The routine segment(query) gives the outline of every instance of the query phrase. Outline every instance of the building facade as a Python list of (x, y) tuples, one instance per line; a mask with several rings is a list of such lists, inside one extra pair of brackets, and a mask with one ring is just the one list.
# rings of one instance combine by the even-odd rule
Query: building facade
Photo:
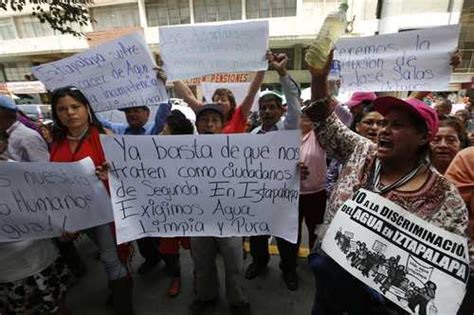
[[(170, 25), (208, 23), (237, 20), (268, 19), (270, 26), (270, 47), (273, 51), (287, 53), (290, 59), (288, 66), (293, 77), (304, 86), (309, 84), (310, 79), (304, 61), (305, 50), (317, 33), (325, 17), (328, 13), (337, 9), (341, 1), (334, 0), (137, 0), (96, 0), (90, 12), (95, 22), (85, 27), (77, 28), (87, 35), (82, 38), (57, 34), (46, 24), (41, 24), (32, 14), (31, 9), (27, 8), (21, 12), (0, 12), (0, 82), (27, 81), (31, 79), (31, 66), (60, 59), (84, 50), (96, 44), (132, 31), (142, 31), (151, 49), (155, 54), (159, 54), (159, 26)], [(463, 22), (461, 39), (464, 59), (460, 70), (451, 76), (451, 89), (465, 88), (467, 83), (472, 81), (474, 62), (474, 28), (472, 18), (472, 1), (450, 0), (349, 0), (348, 20), (353, 21), (351, 36), (366, 36), (376, 34), (400, 32), (405, 30), (452, 24)], [(270, 70), (265, 79), (265, 85), (270, 86), (278, 82), (277, 74)], [(248, 80), (251, 76), (243, 75), (244, 80)]]

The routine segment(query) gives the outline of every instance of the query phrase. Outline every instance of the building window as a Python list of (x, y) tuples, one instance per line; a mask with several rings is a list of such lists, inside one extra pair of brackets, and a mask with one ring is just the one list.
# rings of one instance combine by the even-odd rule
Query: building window
[(25, 16), (20, 16), (14, 18), (19, 38), (31, 38), (36, 37), (51, 36), (55, 34), (53, 29), (51, 28), (49, 24), (45, 23), (41, 23), (36, 17), (29, 15)]
[(223, 21), (232, 20), (240, 20), (242, 17), (242, 4), (241, 0), (193, 0), (194, 14), (194, 19), (196, 23), (209, 22)]
[(26, 76), (31, 75), (31, 70), (32, 64), (27, 62), (22, 62), (24, 63), (4, 63), (4, 73), (7, 81), (25, 81)]
[(135, 2), (134, 4), (130, 4), (111, 6), (98, 7), (92, 8), (91, 15), (95, 21), (93, 24), (95, 31), (101, 31), (122, 28), (138, 26), (140, 25), (139, 18), (138, 6)]
[(190, 24), (190, 13), (189, 0), (148, 0), (145, 2), (148, 26), (160, 26), (167, 25), (186, 24)]
[(0, 19), (0, 40), (4, 40), (15, 39), (16, 37), (16, 31), (15, 27), (14, 20), (10, 18), (6, 18), (4, 19)]
[(265, 0), (261, 1), (253, 0), (246, 0), (246, 15), (247, 19), (264, 18), (277, 17), (292, 16), (296, 16), (296, 0)]
[(450, 0), (441, 0), (419, 1), (414, 1), (402, 0), (402, 10), (401, 14), (404, 15), (417, 14), (421, 12), (427, 13), (436, 12), (449, 12), (449, 6)]

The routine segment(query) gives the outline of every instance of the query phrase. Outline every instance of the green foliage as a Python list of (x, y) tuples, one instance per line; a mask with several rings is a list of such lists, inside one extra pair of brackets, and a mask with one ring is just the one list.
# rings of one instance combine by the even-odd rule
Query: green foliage
[(90, 0), (11, 0), (0, 0), (0, 10), (6, 10), (10, 8), (11, 10), (19, 12), (23, 11), (24, 7), (29, 4), (33, 6), (33, 15), (37, 17), (41, 23), (48, 23), (52, 29), (64, 34), (71, 34), (75, 36), (83, 36), (81, 32), (74, 29), (74, 26), (86, 26), (91, 22), (91, 18), (89, 14), (89, 6), (94, 2)]

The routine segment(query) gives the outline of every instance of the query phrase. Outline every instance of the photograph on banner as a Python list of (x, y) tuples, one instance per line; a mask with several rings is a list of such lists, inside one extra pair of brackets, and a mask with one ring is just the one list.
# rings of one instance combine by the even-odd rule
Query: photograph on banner
[[(207, 103), (212, 103), (212, 97), (217, 88), (222, 88), (230, 90), (233, 94), (235, 98), (236, 104), (242, 104), (244, 100), (248, 93), (249, 88), (251, 84), (250, 82), (238, 83), (224, 83), (206, 82), (202, 82), (200, 86), (201, 86), (202, 93)], [(250, 111), (258, 111), (258, 97), (255, 97)]]
[(323, 251), (351, 274), (405, 310), (413, 314), (456, 314), (465, 293), (466, 283), (469, 276), (469, 263), (467, 239), (433, 225), (410, 213), (391, 201), (367, 190), (361, 189), (338, 210), (325, 235), (322, 245)]
[(2, 197), (0, 201), (0, 242), (6, 242), (33, 239), (59, 237), (64, 231), (73, 232), (108, 223), (113, 221), (113, 212), (108, 194), (105, 187), (95, 174), (95, 167), (90, 157), (78, 162), (68, 163), (34, 162), (6, 162), (0, 163), (0, 193)]
[(265, 55), (268, 48), (269, 26), (268, 21), (251, 21), (249, 22), (229, 22), (197, 25), (175, 26), (164, 26), (159, 28), (160, 55), (164, 63), (163, 67), (170, 81), (194, 78), (216, 73), (227, 73), (266, 70), (268, 66)]
[(341, 91), (368, 91), (372, 92), (391, 91), (443, 91), (448, 90), (452, 69), (450, 65), (450, 56), (456, 49), (458, 45), (459, 25), (446, 26), (410, 31), (400, 33), (379, 35), (367, 37), (343, 38), (337, 41), (333, 59), (340, 64)]
[(158, 79), (154, 69), (155, 65), (154, 59), (143, 36), (137, 32), (100, 45), (64, 59), (34, 67), (33, 74), (45, 85), (48, 91), (67, 86), (72, 86), (77, 88), (85, 94), (94, 110), (98, 112), (137, 106), (154, 106), (168, 100), (166, 89), (162, 81)]
[(297, 165), (299, 158), (300, 131), (289, 131), (273, 132), (263, 135), (237, 134), (233, 135), (155, 136), (100, 136), (109, 165), (109, 182), (117, 234), (117, 242), (121, 243), (149, 236), (211, 236), (218, 237), (264, 235), (275, 235), (296, 244), (298, 231), (299, 172)]

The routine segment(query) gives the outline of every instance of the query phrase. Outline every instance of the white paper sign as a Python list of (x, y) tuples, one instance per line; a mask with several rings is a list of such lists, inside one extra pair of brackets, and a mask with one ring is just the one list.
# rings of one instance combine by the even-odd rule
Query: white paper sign
[(457, 48), (459, 29), (459, 24), (427, 29), (411, 31), (393, 34), (354, 38), (342, 38), (336, 44), (336, 49), (334, 59), (340, 62), (341, 70), (341, 91), (444, 91), (448, 89), (452, 69), (450, 65), (450, 54)]
[(113, 221), (112, 209), (109, 197), (103, 183), (95, 176), (95, 167), (91, 159), (87, 158), (79, 162), (69, 163), (34, 162), (0, 162), (0, 242), (9, 242), (15, 240), (38, 239), (56, 237), (67, 231), (73, 232), (108, 223)]
[(92, 48), (86, 51), (58, 61), (41, 65), (33, 68), (33, 73), (50, 90), (66, 86), (73, 86), (81, 90), (87, 97), (95, 111), (104, 111), (128, 107), (157, 105), (168, 100), (166, 89), (162, 81), (156, 78), (156, 73), (153, 69), (154, 61), (142, 34), (134, 33)]
[(270, 132), (264, 135), (237, 134), (233, 135), (133, 136), (102, 136), (101, 140), (110, 165), (109, 176), (112, 202), (117, 232), (117, 241), (121, 243), (148, 236), (213, 236), (217, 237), (263, 235), (276, 235), (296, 244), (298, 227), (299, 175), (297, 167), (299, 157), (300, 131)]
[(326, 253), (351, 274), (407, 311), (413, 314), (456, 314), (465, 293), (466, 282), (469, 276), (469, 264), (467, 240), (460, 236), (446, 231), (426, 222), (387, 199), (362, 188), (352, 199), (347, 201), (336, 214), (323, 240), (322, 248)]
[(215, 73), (222, 73), (265, 70), (268, 66), (265, 56), (268, 45), (268, 38), (269, 34), (268, 21), (252, 21), (250, 22), (236, 22), (213, 25), (166, 26), (159, 29), (160, 54), (164, 62), (164, 68), (170, 80), (188, 79)]
[[(237, 105), (237, 106), (241, 105), (248, 93), (249, 88), (251, 83), (250, 82), (240, 83), (224, 83), (206, 82), (202, 82), (201, 85), (202, 93), (205, 98), (207, 103), (212, 103), (212, 97), (216, 89), (221, 88), (229, 89), (234, 95)], [(250, 111), (258, 111), (258, 97), (255, 97), (253, 104)]]

